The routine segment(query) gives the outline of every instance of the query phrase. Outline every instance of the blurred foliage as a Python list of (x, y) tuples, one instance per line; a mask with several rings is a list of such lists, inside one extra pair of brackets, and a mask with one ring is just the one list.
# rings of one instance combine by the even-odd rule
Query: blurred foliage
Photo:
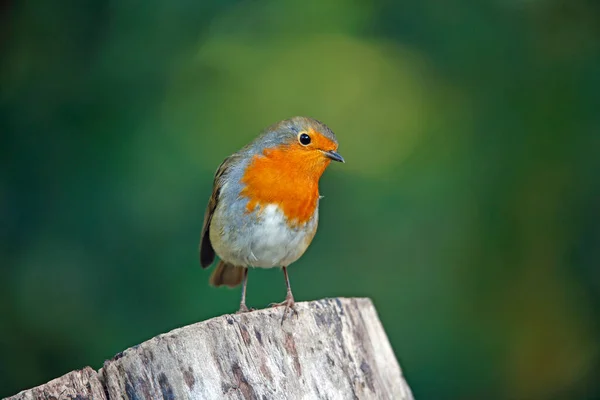
[[(268, 125), (294, 115), (308, 115), (324, 121), (337, 133), (347, 165), (332, 165), (321, 181), (322, 201), (320, 230), (307, 254), (290, 269), (292, 284), (298, 301), (337, 296), (371, 296), (418, 399), (600, 399), (600, 3), (592, 0), (403, 1), (366, 0), (237, 2), (231, 1), (100, 1), (24, 2), (0, 1), (0, 158), (0, 396), (9, 395), (86, 365), (98, 368), (115, 353), (160, 333), (236, 309), (239, 291), (208, 287), (209, 272), (198, 267), (197, 242), (214, 171), (224, 157), (240, 148)], [(250, 271), (249, 304), (259, 308), (284, 297), (283, 279), (278, 271)]]

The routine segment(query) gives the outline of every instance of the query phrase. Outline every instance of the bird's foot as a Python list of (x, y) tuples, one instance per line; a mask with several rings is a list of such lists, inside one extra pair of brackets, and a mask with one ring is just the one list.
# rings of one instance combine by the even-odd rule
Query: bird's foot
[(248, 308), (245, 304), (240, 304), (240, 309), (235, 313), (237, 314), (241, 314), (253, 311), (256, 309), (252, 308)]
[(281, 321), (282, 325), (286, 317), (289, 310), (291, 315), (295, 315), (298, 316), (298, 311), (296, 310), (295, 303), (293, 296), (289, 293), (288, 295), (284, 301), (280, 303), (271, 303), (270, 306), (273, 307), (285, 307), (284, 310), (283, 316)]

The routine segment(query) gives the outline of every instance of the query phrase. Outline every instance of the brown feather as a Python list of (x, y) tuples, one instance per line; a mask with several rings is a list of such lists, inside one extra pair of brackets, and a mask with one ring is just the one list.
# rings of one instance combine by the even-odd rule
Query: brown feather
[(199, 249), (200, 257), (200, 263), (203, 268), (209, 267), (213, 262), (215, 258), (215, 253), (210, 240), (210, 225), (213, 215), (218, 203), (220, 191), (223, 184), (223, 177), (235, 156), (237, 158), (237, 153), (224, 160), (218, 168), (216, 172), (213, 184), (213, 191), (208, 203), (205, 213)]
[(231, 264), (227, 263), (223, 261), (219, 261), (209, 280), (210, 284), (216, 287), (222, 286), (224, 285), (232, 288), (239, 285), (242, 281), (244, 275), (245, 267), (237, 267)]

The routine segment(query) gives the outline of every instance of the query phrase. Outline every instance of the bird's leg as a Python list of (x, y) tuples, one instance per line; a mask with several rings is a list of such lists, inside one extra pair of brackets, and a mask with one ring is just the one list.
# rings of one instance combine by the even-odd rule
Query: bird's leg
[(284, 312), (282, 320), (282, 324), (287, 314), (288, 310), (291, 310), (293, 314), (298, 314), (295, 308), (295, 303), (293, 295), (291, 289), (289, 278), (287, 271), (287, 267), (282, 267), (284, 275), (286, 282), (287, 291), (286, 298), (283, 302), (271, 304), (272, 308), (273, 307), (285, 306)]
[(248, 274), (248, 269), (246, 266), (244, 269), (244, 273), (242, 287), (242, 292), (240, 304), (240, 308), (237, 313), (242, 313), (252, 311), (246, 306), (245, 302), (246, 298), (246, 290)]

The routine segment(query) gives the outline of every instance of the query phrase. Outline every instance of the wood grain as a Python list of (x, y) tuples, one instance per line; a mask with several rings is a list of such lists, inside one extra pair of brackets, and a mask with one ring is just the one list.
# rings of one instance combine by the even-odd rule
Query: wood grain
[[(111, 360), (106, 361), (96, 378), (90, 368), (85, 369), (93, 382), (80, 398), (119, 399), (393, 399), (405, 400), (413, 398), (372, 303), (369, 299), (352, 299), (336, 298), (297, 304), (298, 314), (282, 322), (282, 308), (265, 309), (243, 314), (225, 315), (171, 331), (126, 350)], [(21, 397), (26, 390), (13, 399), (35, 399), (48, 397)], [(103, 382), (104, 390), (93, 391), (99, 381)], [(82, 389), (80, 382), (69, 387)], [(55, 397), (60, 400), (74, 397)]]
[(89, 367), (80, 370), (71, 372), (61, 377), (55, 379), (43, 385), (27, 390), (23, 391), (16, 395), (8, 398), (12, 400), (56, 400), (69, 399), (86, 400), (90, 399), (107, 400), (104, 390), (103, 385), (97, 372)]

